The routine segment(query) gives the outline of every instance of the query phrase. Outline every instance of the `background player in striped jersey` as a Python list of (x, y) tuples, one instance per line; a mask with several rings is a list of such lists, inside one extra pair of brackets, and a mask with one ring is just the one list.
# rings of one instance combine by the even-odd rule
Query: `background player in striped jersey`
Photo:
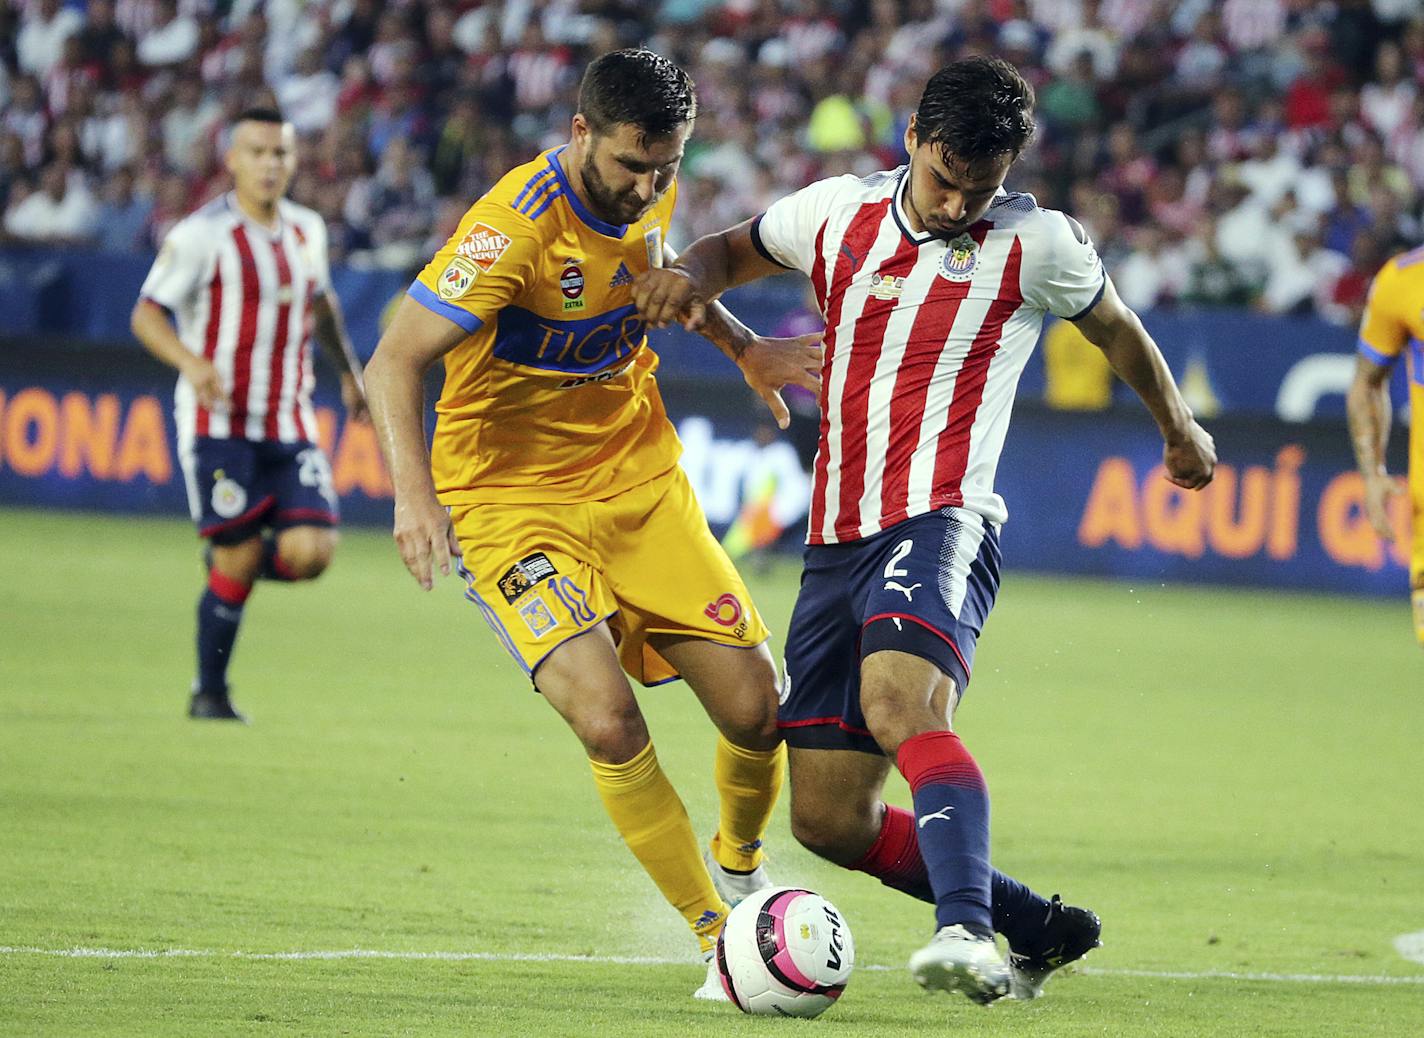
[(1387, 470), (1385, 459), (1392, 417), (1388, 383), (1400, 359), (1406, 356), (1411, 420), (1407, 484), (1411, 519), (1410, 569), (1414, 625), (1418, 642), (1424, 647), (1424, 389), (1424, 247), (1392, 257), (1373, 279), (1360, 330), (1356, 371), (1346, 401), (1354, 451), (1364, 481), (1366, 514), (1380, 538), (1392, 542), (1397, 535), (1390, 513), (1390, 500), (1402, 490)]
[(130, 321), (134, 333), (151, 353), (181, 373), (174, 393), (179, 455), (193, 517), (210, 546), (208, 584), (199, 602), (197, 624), (198, 669), (188, 713), (195, 718), (245, 720), (231, 704), (226, 676), (246, 600), (258, 576), (283, 581), (313, 580), (329, 565), (336, 545), (339, 510), (327, 460), (316, 444), (317, 428), (311, 402), (315, 379), (308, 340), (313, 334), (340, 372), (342, 400), (352, 419), (367, 420), (359, 364), (351, 347), (328, 270), (326, 229), (321, 216), (282, 197), (296, 167), (295, 130), (273, 109), (248, 109), (233, 121), (226, 163), (235, 187), (173, 226), (144, 284)]
[[(1040, 209), (1031, 196), (1004, 192), (1002, 181), (1033, 133), (1033, 89), (1004, 61), (978, 57), (952, 63), (931, 77), (905, 136), (909, 165), (862, 179), (847, 175), (817, 183), (773, 204), (762, 216), (694, 243), (672, 268), (649, 272), (635, 286), (635, 301), (650, 324), (698, 323), (706, 305), (729, 287), (795, 267), (811, 277), (826, 325), (819, 441), (805, 571), (787, 640), (786, 682), (778, 720), (790, 749), (793, 831), (804, 845), (833, 861), (936, 904), (936, 938), (911, 957), (910, 969), (922, 986), (960, 991), (983, 1003), (1005, 995), (1036, 997), (1049, 973), (1097, 945), (1100, 926), (1093, 913), (1046, 900), (989, 866), (988, 794), (979, 767), (952, 729), (952, 715), (968, 682), (977, 638), (998, 590), (1000, 525), (1008, 514), (992, 485), (1017, 382), (1047, 312), (1073, 320), (1147, 405), (1163, 434), (1166, 476), (1181, 487), (1197, 489), (1209, 482), (1216, 459), (1211, 439), (1194, 421), (1152, 339), (1118, 297), (1082, 227), (1062, 213)], [(882, 803), (890, 754), (912, 787), (915, 815)], [(995, 950), (995, 930), (1008, 938), (1010, 963)]]
[[(633, 276), (661, 264), (676, 195), (676, 175), (697, 107), (690, 78), (668, 60), (643, 49), (605, 54), (586, 69), (569, 143), (511, 171), (473, 206), (403, 299), (367, 370), (373, 410), (396, 490), (394, 537), (410, 573), (428, 590), (434, 565), (447, 574), (454, 557), (487, 624), (581, 741), (609, 817), (664, 896), (683, 916), (708, 957), (731, 900), (767, 884), (760, 841), (781, 785), (785, 762), (775, 723), (778, 681), (764, 625), (739, 576), (711, 534), (678, 462), (681, 447), (663, 408), (654, 375), (658, 364), (630, 298)], [(704, 860), (686, 810), (663, 771), (625, 671), (647, 686), (684, 676), (720, 732), (713, 766), (720, 802), (719, 825)], [(734, 358), (783, 423), (789, 418), (777, 392), (788, 381), (815, 389), (819, 335), (764, 341), (718, 310), (705, 333)], [(433, 445), (425, 448), (421, 375), (438, 359), (446, 371)], [(713, 968), (698, 997), (725, 998)]]

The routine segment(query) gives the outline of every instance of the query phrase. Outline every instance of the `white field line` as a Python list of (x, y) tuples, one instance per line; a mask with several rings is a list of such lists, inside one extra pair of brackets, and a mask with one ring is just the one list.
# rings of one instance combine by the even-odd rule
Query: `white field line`
[[(366, 949), (261, 952), (171, 948), (159, 949), (123, 949), (80, 947), (57, 949), (0, 945), (0, 955), (25, 955), (72, 958), (123, 959), (220, 958), (265, 961), (350, 960), (392, 960), (457, 962), (475, 961), (504, 962), (588, 963), (613, 965), (688, 966), (701, 964), (687, 959), (659, 957), (584, 955), (549, 953), (431, 952)], [(1424, 985), (1424, 975), (1298, 974), (1263, 972), (1205, 971), (1169, 971), (1081, 967), (1075, 972), (1098, 977), (1200, 981), (1215, 980), (1270, 983), (1390, 985)], [(902, 967), (863, 963), (856, 968), (871, 971), (894, 971)]]

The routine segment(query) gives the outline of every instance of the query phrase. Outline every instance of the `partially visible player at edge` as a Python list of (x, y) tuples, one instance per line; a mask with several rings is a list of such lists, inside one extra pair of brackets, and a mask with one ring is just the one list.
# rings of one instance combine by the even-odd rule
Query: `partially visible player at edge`
[[(775, 724), (778, 683), (764, 625), (735, 569), (713, 537), (677, 462), (681, 449), (653, 378), (658, 364), (630, 298), (634, 276), (662, 263), (681, 157), (696, 114), (692, 82), (681, 69), (650, 51), (632, 50), (603, 54), (585, 72), (568, 143), (512, 170), (473, 206), (403, 299), (366, 372), (372, 408), (395, 486), (395, 539), (408, 570), (428, 590), (434, 566), (448, 574), (453, 559), (488, 624), (584, 746), (605, 808), (636, 858), (710, 953), (731, 901), (768, 884), (760, 842), (782, 781), (785, 758)], [(720, 732), (714, 761), (721, 816), (705, 864), (685, 808), (662, 771), (625, 670), (647, 686), (684, 676)], [(734, 359), (783, 424), (790, 419), (777, 391), (788, 382), (815, 388), (820, 336), (759, 340), (723, 310), (712, 312), (704, 333)], [(442, 357), (446, 374), (432, 449), (426, 452), (421, 375)], [(724, 998), (714, 968), (698, 997)]]
[[(1163, 433), (1166, 477), (1185, 489), (1206, 486), (1216, 462), (1212, 440), (1194, 421), (1153, 341), (1117, 294), (1079, 223), (1001, 185), (1033, 133), (1033, 89), (1003, 60), (976, 57), (949, 64), (930, 79), (904, 138), (909, 165), (861, 179), (847, 175), (818, 182), (773, 204), (762, 216), (695, 242), (671, 269), (650, 272), (634, 288), (640, 312), (655, 326), (681, 319), (693, 326), (724, 289), (791, 268), (810, 275), (826, 322), (820, 435), (804, 574), (786, 643), (786, 696), (778, 719), (790, 749), (792, 831), (812, 851), (935, 905), (936, 935), (909, 959), (912, 975), (926, 988), (960, 991), (982, 1004), (1006, 995), (1035, 998), (1050, 973), (1099, 944), (1100, 925), (1094, 913), (1042, 897), (990, 867), (988, 792), (978, 765), (952, 729), (952, 716), (969, 680), (976, 642), (1000, 582), (999, 530), (1008, 513), (992, 485), (1017, 382), (1048, 312), (1074, 321), (1146, 404)], [(882, 799), (890, 755), (913, 793), (914, 814), (886, 805)], [(996, 930), (1008, 939), (1009, 962), (995, 948)]]
[(209, 575), (197, 614), (197, 671), (188, 713), (195, 718), (245, 721), (232, 705), (226, 676), (246, 602), (258, 577), (291, 582), (315, 579), (332, 562), (340, 513), (327, 459), (316, 444), (317, 426), (311, 403), (315, 379), (308, 339), (313, 334), (340, 372), (342, 401), (350, 418), (367, 421), (360, 371), (329, 276), (326, 226), (320, 215), (283, 197), (296, 167), (295, 129), (273, 109), (251, 108), (234, 118), (225, 162), (235, 187), (176, 224), (168, 233), (132, 313), (131, 330), (152, 355), (180, 371), (175, 397), (178, 450), (192, 516), (209, 545)]
[(1424, 314), (1424, 247), (1392, 257), (1373, 279), (1361, 325), (1355, 374), (1347, 396), (1347, 411), (1355, 456), (1364, 481), (1366, 514), (1379, 537), (1390, 543), (1397, 537), (1390, 515), (1390, 500), (1402, 490), (1397, 480), (1386, 471), (1386, 449), (1393, 417), (1388, 383), (1397, 363), (1408, 349), (1407, 369), (1411, 408), (1411, 424), (1407, 482), (1412, 520), (1410, 571), (1414, 629), (1420, 645), (1424, 648), (1424, 419)]

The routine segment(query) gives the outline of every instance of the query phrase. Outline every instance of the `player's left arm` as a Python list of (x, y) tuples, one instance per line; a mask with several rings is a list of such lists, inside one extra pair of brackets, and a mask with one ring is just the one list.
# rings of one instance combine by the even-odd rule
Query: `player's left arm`
[(1128, 384), (1149, 409), (1161, 432), (1164, 442), (1163, 461), (1170, 481), (1184, 488), (1199, 489), (1211, 481), (1216, 461), (1214, 440), (1196, 421), (1174, 380), (1160, 350), (1137, 316), (1119, 297), (1110, 279), (1104, 276), (1103, 295), (1088, 311), (1074, 319), (1076, 325), (1089, 341), (1102, 350), (1114, 372)]
[[(820, 390), (821, 332), (790, 338), (761, 337), (743, 323), (721, 302), (714, 300), (703, 305), (702, 318), (694, 329), (738, 365), (747, 383), (766, 403), (781, 429), (789, 427), (790, 414), (779, 391), (787, 385), (796, 385), (815, 393)], [(671, 268), (678, 260), (677, 253), (665, 244), (664, 249), (665, 270)]]
[(355, 353), (347, 331), (340, 303), (333, 291), (328, 291), (313, 298), (312, 305), (314, 337), (328, 358), (340, 373), (342, 402), (350, 419), (367, 424), (370, 418), (364, 391), (361, 364)]
[(1355, 372), (1346, 396), (1347, 418), (1353, 449), (1364, 486), (1365, 511), (1373, 529), (1382, 540), (1392, 541), (1395, 535), (1390, 515), (1390, 499), (1403, 489), (1386, 468), (1386, 451), (1392, 420), (1392, 406), (1389, 389), (1389, 381), (1410, 337), (1410, 331), (1398, 312), (1399, 289), (1394, 283), (1398, 267), (1388, 263), (1374, 278), (1361, 324)]

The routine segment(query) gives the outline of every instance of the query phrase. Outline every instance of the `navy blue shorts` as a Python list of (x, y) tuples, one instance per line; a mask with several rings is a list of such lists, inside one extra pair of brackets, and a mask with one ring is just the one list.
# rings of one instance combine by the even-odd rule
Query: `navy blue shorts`
[(339, 522), (339, 506), (328, 462), (322, 451), (310, 442), (284, 443), (198, 437), (188, 449), (180, 449), (180, 461), (186, 482), (190, 511), (201, 536), (219, 545), (236, 544), (258, 534), (264, 526), (279, 530), (298, 525), (333, 526)]
[(998, 526), (975, 513), (957, 508), (946, 508), (901, 522), (871, 537), (849, 543), (807, 546), (801, 585), (787, 637), (785, 660), (786, 683), (777, 723), (789, 746), (882, 753), (866, 726), (860, 703), (860, 665), (863, 658), (879, 650), (896, 650), (927, 659), (952, 678), (962, 694), (969, 681), (977, 639), (997, 595), (1001, 559)]

